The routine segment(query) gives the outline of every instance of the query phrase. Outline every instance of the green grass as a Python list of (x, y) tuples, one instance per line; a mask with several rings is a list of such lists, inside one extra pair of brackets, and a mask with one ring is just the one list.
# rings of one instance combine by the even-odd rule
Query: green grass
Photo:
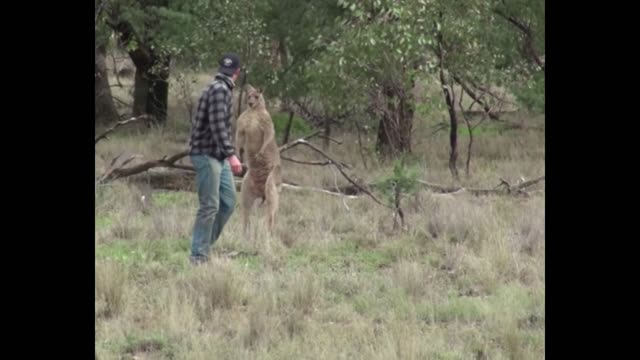
[(173, 341), (176, 339), (170, 339), (164, 334), (157, 332), (151, 332), (146, 334), (142, 333), (127, 333), (123, 340), (110, 345), (113, 349), (122, 355), (121, 359), (131, 360), (139, 358), (142, 354), (155, 359), (176, 359), (176, 345)]
[(159, 207), (178, 206), (185, 206), (190, 204), (193, 200), (193, 194), (184, 192), (174, 192), (162, 191), (154, 194), (153, 199), (154, 203)]
[(346, 270), (366, 272), (372, 272), (382, 267), (387, 266), (392, 262), (392, 257), (383, 249), (366, 249), (358, 248), (354, 242), (350, 241), (345, 241), (327, 249), (301, 248), (292, 250), (286, 260), (286, 264), (292, 269), (304, 266), (309, 266), (318, 271), (333, 271)]
[(95, 226), (96, 230), (106, 229), (110, 227), (113, 223), (114, 222), (113, 218), (107, 215), (99, 217), (96, 217), (95, 222)]
[(162, 239), (153, 241), (147, 240), (114, 240), (108, 243), (97, 245), (95, 251), (96, 259), (118, 262), (136, 269), (141, 269), (148, 265), (154, 266), (160, 264), (166, 269), (172, 269), (178, 271), (188, 269), (188, 257), (190, 249), (190, 242), (186, 239)]

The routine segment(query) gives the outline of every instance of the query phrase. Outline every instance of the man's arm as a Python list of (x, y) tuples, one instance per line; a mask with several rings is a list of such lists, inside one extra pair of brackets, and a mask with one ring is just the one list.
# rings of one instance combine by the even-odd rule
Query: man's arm
[(244, 124), (239, 121), (243, 118), (239, 118), (241, 119), (238, 119), (236, 135), (236, 153), (240, 160), (241, 162), (242, 160), (243, 154), (245, 141), (245, 137)]
[(213, 139), (220, 148), (222, 154), (225, 159), (235, 154), (234, 148), (231, 142), (230, 129), (228, 128), (226, 118), (231, 115), (227, 113), (227, 106), (226, 102), (227, 96), (227, 91), (221, 86), (212, 86), (209, 91), (208, 112)]

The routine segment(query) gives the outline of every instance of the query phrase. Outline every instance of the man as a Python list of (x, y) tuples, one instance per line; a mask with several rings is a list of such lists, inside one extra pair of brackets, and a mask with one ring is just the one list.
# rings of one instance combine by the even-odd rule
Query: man
[(237, 55), (231, 53), (223, 55), (219, 63), (219, 69), (213, 81), (203, 92), (199, 100), (196, 114), (192, 120), (192, 129), (189, 145), (189, 153), (196, 172), (196, 178), (199, 204), (193, 232), (191, 256), (192, 263), (197, 264), (207, 261), (210, 248), (219, 237), (223, 228), (234, 210), (236, 199), (234, 180), (231, 171), (235, 174), (241, 174), (242, 166), (235, 153), (231, 138), (231, 114), (232, 92), (240, 72), (240, 61)]

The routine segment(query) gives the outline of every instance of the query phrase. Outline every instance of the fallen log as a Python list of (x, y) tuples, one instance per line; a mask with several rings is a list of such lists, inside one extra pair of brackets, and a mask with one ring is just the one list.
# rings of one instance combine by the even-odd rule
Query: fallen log
[(161, 167), (170, 168), (175, 168), (185, 170), (189, 170), (194, 168), (183, 165), (177, 165), (174, 163), (188, 155), (188, 151), (186, 150), (168, 157), (166, 156), (161, 159), (148, 161), (141, 164), (130, 167), (123, 167), (130, 161), (125, 161), (121, 166), (113, 168), (105, 173), (99, 180), (100, 183), (103, 183), (145, 172), (153, 168)]
[[(104, 183), (121, 178), (132, 176), (142, 173), (155, 168), (172, 168), (190, 171), (195, 171), (194, 166), (176, 164), (176, 162), (189, 155), (187, 149), (169, 157), (165, 156), (160, 159), (152, 160), (130, 167), (124, 167), (133, 160), (142, 156), (136, 155), (130, 157), (123, 161), (118, 162), (123, 154), (120, 155), (112, 160), (110, 168), (98, 179), (98, 183)], [(321, 134), (320, 129), (302, 138), (284, 145), (278, 149), (282, 152), (298, 145), (313, 137)], [(102, 139), (107, 138), (107, 135), (112, 132), (120, 126), (143, 119), (145, 116), (136, 117), (128, 120), (119, 122), (114, 126), (103, 133), (96, 138), (96, 143)], [(309, 162), (291, 159), (285, 157), (285, 160), (310, 165), (327, 165), (335, 163), (330, 159), (326, 162)], [(243, 177), (247, 170), (246, 165), (243, 165), (243, 172), (237, 177)], [(339, 162), (340, 166), (350, 168), (350, 165)]]
[(309, 187), (303, 187), (295, 185), (284, 183), (283, 184), (283, 189), (287, 189), (301, 191), (308, 191), (317, 192), (349, 199), (358, 199), (359, 197), (355, 195), (348, 195), (344, 193), (340, 192), (336, 192), (324, 189), (315, 188)]
[[(129, 177), (127, 180), (133, 183), (143, 183), (150, 186), (155, 189), (159, 189), (173, 191), (185, 191), (196, 192), (195, 173), (192, 171), (165, 169), (155, 169)], [(299, 191), (308, 191), (321, 193), (334, 196), (343, 197), (347, 199), (356, 199), (360, 197), (350, 194), (354, 191), (347, 187), (338, 188), (339, 191), (333, 191), (328, 189), (309, 187), (304, 187), (291, 182), (284, 182), (282, 186), (284, 190)], [(236, 191), (240, 192), (242, 180), (238, 179), (234, 180)]]
[(523, 190), (545, 180), (545, 176), (541, 176), (528, 181), (525, 181), (515, 186), (512, 186), (507, 182), (501, 179), (501, 181), (499, 185), (492, 189), (491, 189), (456, 187), (446, 186), (427, 182), (422, 180), (418, 180), (419, 183), (432, 190), (437, 193), (446, 194), (450, 194), (462, 192), (467, 192), (477, 196), (482, 195), (500, 195), (505, 194), (529, 196), (529, 194)]

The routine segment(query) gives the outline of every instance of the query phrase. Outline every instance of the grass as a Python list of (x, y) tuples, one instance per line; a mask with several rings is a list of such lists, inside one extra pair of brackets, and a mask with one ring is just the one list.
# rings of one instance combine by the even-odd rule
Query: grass
[[(345, 200), (321, 194), (283, 190), (275, 236), (260, 236), (254, 243), (242, 238), (240, 211), (235, 212), (214, 249), (210, 264), (194, 268), (188, 262), (192, 224), (197, 207), (196, 193), (152, 190), (124, 181), (96, 187), (96, 290), (96, 351), (99, 359), (343, 359), (544, 359), (545, 285), (545, 200), (543, 194), (524, 199), (505, 197), (437, 196), (423, 189), (403, 200), (408, 230), (394, 233), (389, 212), (367, 199)], [(544, 134), (537, 131), (513, 130), (503, 133), (489, 131), (475, 136), (470, 178), (462, 178), (464, 185), (493, 188), (501, 177), (515, 182), (521, 176), (529, 179), (544, 174)], [(124, 149), (154, 159), (181, 149), (187, 136), (179, 125), (183, 109), (171, 108), (169, 128), (163, 130), (124, 129), (96, 146), (96, 172), (101, 158), (107, 163)], [(429, 138), (429, 118), (416, 123), (414, 151), (424, 179), (449, 185), (447, 133), (442, 132)], [(387, 174), (393, 164), (368, 156), (369, 170), (363, 170), (355, 136), (346, 134), (342, 145), (331, 144), (330, 154), (357, 167), (352, 172), (372, 182)], [(331, 169), (284, 163), (284, 178), (308, 186), (331, 186), (336, 180)], [(316, 159), (311, 152), (299, 147), (289, 155), (303, 159)], [(372, 147), (376, 135), (372, 132), (366, 145)]]

